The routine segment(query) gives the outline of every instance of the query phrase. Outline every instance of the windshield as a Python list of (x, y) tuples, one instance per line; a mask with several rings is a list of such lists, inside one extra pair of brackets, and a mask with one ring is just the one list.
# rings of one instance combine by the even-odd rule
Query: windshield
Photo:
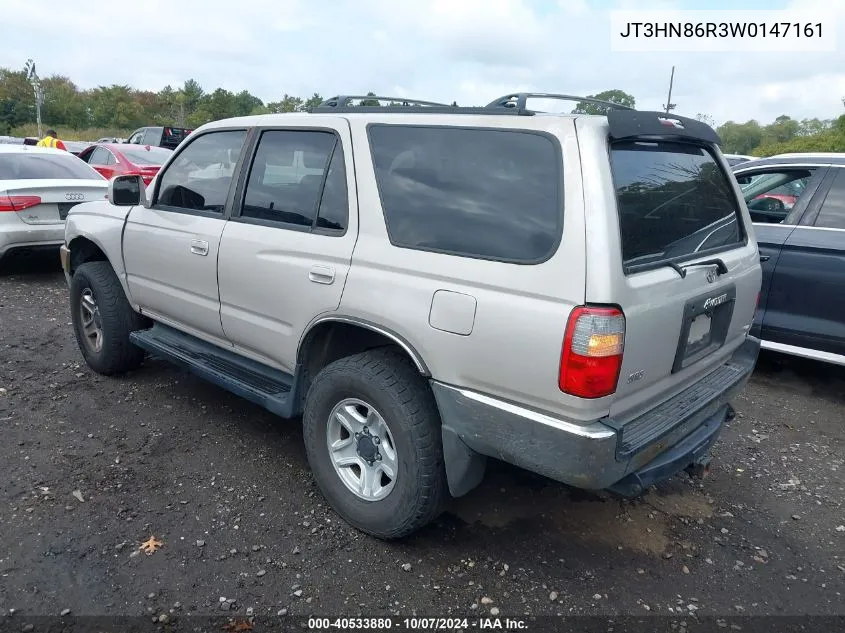
[(80, 159), (70, 154), (45, 154), (21, 152), (0, 154), (0, 180), (60, 179), (105, 180), (100, 174)]
[(172, 155), (172, 151), (164, 148), (148, 146), (131, 147), (121, 147), (120, 152), (125, 156), (127, 160), (136, 165), (140, 165), (161, 166)]
[(695, 145), (667, 142), (628, 142), (611, 144), (611, 163), (616, 191), (624, 264), (641, 265), (692, 256), (697, 253), (739, 243), (743, 237), (739, 221), (739, 206), (732, 185), (709, 150)]

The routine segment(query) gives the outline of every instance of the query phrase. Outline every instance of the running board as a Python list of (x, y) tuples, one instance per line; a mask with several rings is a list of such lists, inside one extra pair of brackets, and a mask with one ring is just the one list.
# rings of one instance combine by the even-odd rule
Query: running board
[(297, 392), (294, 377), (281, 371), (241, 356), (215, 345), (161, 324), (156, 324), (152, 328), (131, 333), (130, 339), (133, 344), (186, 369), (200, 377), (263, 407), (273, 413), (286, 418), (295, 416), (294, 406)]

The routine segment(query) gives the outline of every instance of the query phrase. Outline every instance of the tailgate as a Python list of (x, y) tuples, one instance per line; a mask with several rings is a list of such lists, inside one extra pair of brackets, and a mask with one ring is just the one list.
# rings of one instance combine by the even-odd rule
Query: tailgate
[[(616, 392), (604, 400), (610, 415), (622, 419), (633, 417), (675, 395), (718, 368), (745, 339), (750, 328), (760, 287), (761, 273), (751, 222), (737, 186), (716, 146), (697, 121), (687, 135), (678, 132), (688, 120), (673, 116), (671, 130), (656, 113), (622, 113), (623, 125), (615, 125), (612, 115), (600, 149), (594, 150), (604, 155), (606, 190), (614, 195), (602, 202), (610, 217), (597, 221), (608, 234), (604, 249), (588, 249), (587, 303), (611, 303), (621, 308), (625, 317), (624, 351)], [(646, 116), (651, 115), (657, 126), (650, 126)], [(638, 119), (634, 126), (626, 117)]]

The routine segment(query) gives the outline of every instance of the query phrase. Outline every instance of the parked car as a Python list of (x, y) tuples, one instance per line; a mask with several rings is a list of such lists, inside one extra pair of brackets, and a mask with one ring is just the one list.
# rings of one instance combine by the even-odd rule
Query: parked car
[(734, 154), (724, 154), (725, 157), (729, 165), (733, 167), (733, 166), (752, 160), (754, 160), (758, 157), (748, 155)]
[(1, 144), (0, 149), (0, 258), (14, 250), (30, 250), (44, 248), (58, 249), (64, 240), (64, 224), (68, 211), (81, 202), (93, 200), (104, 200), (107, 190), (107, 182), (99, 173), (63, 150), (19, 145)]
[(184, 128), (169, 126), (149, 126), (140, 128), (132, 133), (126, 141), (128, 144), (145, 145), (174, 149), (194, 130)]
[(532, 95), (506, 96), (480, 109), (417, 102), (387, 107), (348, 106), (351, 97), (334, 98), (309, 112), (219, 120), (198, 128), (174, 153), (148, 188), (135, 176), (119, 176), (110, 182), (109, 202), (89, 204), (70, 214), (61, 259), (68, 278), (74, 332), (87, 364), (102, 375), (125, 372), (140, 365), (147, 349), (285, 418), (302, 415), (306, 450), (315, 479), (328, 502), (348, 523), (383, 539), (409, 534), (438, 515), (448, 494), (462, 496), (482, 480), (487, 457), (500, 459), (574, 486), (634, 496), (673, 474), (705, 470), (710, 448), (733, 411), (729, 402), (753, 371), (760, 343), (748, 335), (762, 278), (751, 221), (736, 182), (722, 166), (716, 132), (694, 119), (616, 107), (605, 116), (537, 114), (526, 106)]
[(103, 143), (88, 147), (79, 154), (80, 158), (90, 165), (107, 179), (117, 175), (141, 175), (145, 185), (149, 184), (157, 173), (162, 165), (171, 155), (173, 151), (164, 148), (148, 146), (138, 146), (122, 144), (107, 144)]
[(751, 334), (761, 338), (763, 348), (845, 366), (845, 226), (845, 154), (791, 154), (744, 163), (732, 169), (744, 192), (759, 245), (763, 274), (762, 290)]

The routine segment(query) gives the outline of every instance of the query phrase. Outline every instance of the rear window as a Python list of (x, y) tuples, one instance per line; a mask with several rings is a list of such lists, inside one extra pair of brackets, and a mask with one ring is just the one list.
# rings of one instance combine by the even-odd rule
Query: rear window
[(173, 147), (177, 146), (189, 135), (192, 130), (188, 129), (168, 127), (164, 127), (163, 131), (161, 143), (162, 146)]
[(120, 148), (120, 152), (132, 163), (136, 165), (144, 165), (161, 166), (171, 156), (173, 152), (167, 149), (149, 146), (149, 150), (143, 147), (134, 147), (128, 146)]
[(21, 152), (0, 154), (0, 180), (31, 179), (83, 179), (104, 180), (102, 176), (82, 160), (71, 154), (41, 154)]
[(611, 145), (611, 162), (619, 215), (623, 261), (629, 270), (655, 263), (692, 257), (704, 251), (728, 248), (742, 242), (744, 237), (739, 218), (739, 204), (727, 176), (708, 149), (688, 144), (664, 142), (620, 142)]
[(548, 136), (528, 132), (446, 127), (371, 125), (368, 130), (375, 171), (390, 240), (396, 246), (476, 258), (525, 263), (544, 261), (554, 252), (562, 231), (562, 172), (559, 145)]

